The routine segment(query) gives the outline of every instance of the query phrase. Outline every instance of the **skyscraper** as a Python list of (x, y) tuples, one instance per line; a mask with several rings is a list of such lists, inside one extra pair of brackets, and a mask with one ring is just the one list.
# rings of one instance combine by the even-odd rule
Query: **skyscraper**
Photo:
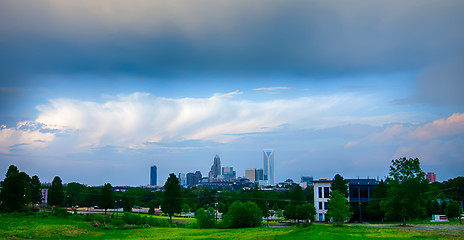
[(211, 169), (211, 170), (214, 174), (214, 178), (217, 178), (218, 175), (221, 175), (221, 165), (219, 156), (216, 154), (215, 158), (214, 156), (214, 161), (212, 166)]
[(274, 171), (274, 150), (272, 149), (266, 149), (263, 151), (264, 161), (264, 180), (267, 180), (269, 185), (275, 185), (274, 178), (275, 180)]
[(152, 165), (154, 166), (151, 166), (150, 171), (151, 169), (150, 174), (150, 185), (155, 186), (157, 185), (157, 169), (156, 165)]
[(252, 182), (255, 182), (255, 175), (256, 169), (252, 168), (254, 169), (246, 169), (245, 172), (245, 178), (249, 179), (251, 183)]

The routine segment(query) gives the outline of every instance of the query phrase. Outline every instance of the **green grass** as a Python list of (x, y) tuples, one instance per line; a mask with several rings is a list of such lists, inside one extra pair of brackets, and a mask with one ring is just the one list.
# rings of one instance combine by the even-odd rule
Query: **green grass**
[(162, 228), (158, 227), (120, 230), (112, 229), (111, 230), (93, 227), (91, 222), (87, 222), (61, 218), (53, 216), (42, 218), (38, 215), (32, 216), (25, 216), (21, 214), (0, 214), (0, 239), (26, 239), (30, 238), (37, 239), (149, 239), (322, 239), (327, 240), (334, 239), (338, 240), (345, 239), (414, 239), (418, 238), (425, 239), (463, 239), (464, 234), (464, 230), (455, 230), (451, 229), (443, 230), (421, 230), (395, 229), (355, 226), (348, 226), (338, 227), (330, 225), (320, 224), (315, 224), (306, 228), (291, 227), (275, 228), (269, 228), (265, 227), (241, 229), (202, 229), (180, 228)]

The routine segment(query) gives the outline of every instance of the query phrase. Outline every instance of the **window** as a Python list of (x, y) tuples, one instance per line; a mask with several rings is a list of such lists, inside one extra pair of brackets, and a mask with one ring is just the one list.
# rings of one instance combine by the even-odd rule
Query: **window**
[(329, 203), (325, 202), (324, 203), (324, 209), (327, 209), (327, 204)]
[(324, 203), (320, 202), (319, 203), (319, 210), (322, 210), (323, 209), (323, 205), (322, 204)]
[(324, 187), (324, 198), (329, 198), (329, 187)]
[(319, 198), (322, 198), (322, 187), (318, 187), (318, 194)]

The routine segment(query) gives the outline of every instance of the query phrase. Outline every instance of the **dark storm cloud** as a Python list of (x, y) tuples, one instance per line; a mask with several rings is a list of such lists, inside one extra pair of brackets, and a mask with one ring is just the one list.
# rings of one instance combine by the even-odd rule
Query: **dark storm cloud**
[(339, 1), (193, 1), (189, 2), (177, 1), (166, 3), (159, 1), (139, 1), (135, 3), (124, 1), (90, 1), (68, 2), (50, 0), (30, 3), (1, 1), (0, 6), (0, 75), (2, 84), (32, 75), (57, 75), (80, 74), (105, 75), (142, 75), (147, 77), (198, 75), (270, 75), (274, 74), (295, 75), (303, 74), (316, 75), (332, 75), (377, 72), (389, 72), (421, 69), (463, 54), (464, 33), (462, 29), (464, 2), (460, 1)]

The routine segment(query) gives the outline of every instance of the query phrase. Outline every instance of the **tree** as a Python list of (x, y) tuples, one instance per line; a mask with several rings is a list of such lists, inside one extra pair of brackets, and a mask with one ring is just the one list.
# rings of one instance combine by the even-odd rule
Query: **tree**
[(49, 205), (56, 206), (63, 206), (64, 198), (64, 194), (62, 182), (59, 176), (55, 176), (52, 182), (52, 184), (50, 188), (49, 189), (48, 197), (47, 201)]
[(110, 208), (114, 208), (115, 203), (113, 194), (113, 190), (111, 185), (110, 183), (106, 183), (101, 190), (100, 205), (101, 208), (105, 209), (105, 216), (107, 213), (107, 209)]
[(31, 193), (31, 197), (32, 207), (34, 210), (34, 205), (42, 203), (43, 197), (41, 191), (41, 184), (39, 179), (37, 175), (34, 175), (31, 180), (31, 187), (30, 185)]
[(228, 213), (224, 216), (223, 220), (227, 226), (233, 228), (237, 228), (256, 227), (261, 225), (262, 217), (262, 212), (255, 202), (251, 202), (249, 201), (244, 203), (240, 201), (235, 201), (230, 205)]
[(308, 220), (312, 222), (315, 220), (316, 210), (313, 204), (309, 203), (305, 204), (303, 204), (296, 206), (296, 215), (295, 213), (296, 219), (304, 221), (308, 221)]
[(297, 206), (301, 205), (306, 203), (305, 198), (304, 192), (303, 191), (299, 185), (296, 185), (295, 189), (294, 190), (290, 192), (290, 202), (285, 208), (284, 216), (288, 219), (297, 219), (298, 221), (297, 212)]
[(390, 167), (389, 177), (387, 180), (391, 187), (388, 193), (388, 198), (381, 203), (386, 211), (386, 217), (390, 219), (402, 218), (404, 227), (406, 224), (406, 218), (417, 217), (423, 217), (426, 213), (426, 201), (427, 199), (425, 194), (429, 187), (429, 183), (425, 178), (425, 174), (420, 167), (420, 162), (418, 158), (412, 159), (401, 158), (396, 160), (392, 160), (392, 163)]
[(372, 201), (369, 202), (367, 207), (367, 211), (370, 216), (378, 218), (382, 223), (385, 215), (385, 209), (381, 206), (381, 202), (388, 198), (388, 193), (390, 186), (385, 181), (381, 180), (377, 186), (375, 188), (375, 192), (374, 192)]
[(200, 228), (213, 228), (215, 225), (215, 212), (213, 208), (211, 207), (210, 207), (206, 210), (203, 208), (198, 209), (195, 213), (195, 217)]
[(181, 190), (180, 186), (179, 181), (175, 175), (174, 173), (171, 173), (168, 178), (164, 186), (164, 198), (161, 207), (163, 212), (168, 214), (170, 218), (170, 222), (172, 222), (172, 216), (176, 213), (180, 213), (182, 208), (182, 201)]
[(340, 174), (336, 174), (331, 184), (331, 189), (332, 191), (336, 190), (343, 194), (346, 197), (348, 197), (348, 181), (343, 178)]
[(2, 189), (0, 193), (0, 199), (2, 203), (1, 208), (5, 211), (9, 212), (21, 210), (25, 204), (30, 202), (30, 178), (27, 174), (23, 172), (19, 172), (18, 168), (14, 165), (10, 165), (7, 171), (5, 179), (1, 183)]
[(449, 218), (454, 218), (459, 217), (460, 210), (459, 212), (460, 205), (457, 201), (450, 199), (448, 203), (447, 202), (446, 206), (444, 210), (444, 212), (448, 217)]
[(86, 189), (87, 187), (79, 183), (74, 182), (70, 182), (72, 183), (67, 184), (66, 189), (65, 187), (67, 194), (67, 199), (66, 197), (67, 203), (65, 203), (69, 206), (74, 206), (78, 205), (83, 206), (85, 205), (90, 206), (90, 203), (86, 203), (86, 198), (88, 198), (90, 194), (86, 194)]
[(330, 219), (331, 217), (337, 224), (341, 224), (346, 221), (348, 221), (352, 214), (350, 210), (350, 206), (348, 201), (343, 194), (338, 191), (339, 190), (335, 190), (331, 192), (331, 197), (328, 201), (328, 211), (327, 213)]

